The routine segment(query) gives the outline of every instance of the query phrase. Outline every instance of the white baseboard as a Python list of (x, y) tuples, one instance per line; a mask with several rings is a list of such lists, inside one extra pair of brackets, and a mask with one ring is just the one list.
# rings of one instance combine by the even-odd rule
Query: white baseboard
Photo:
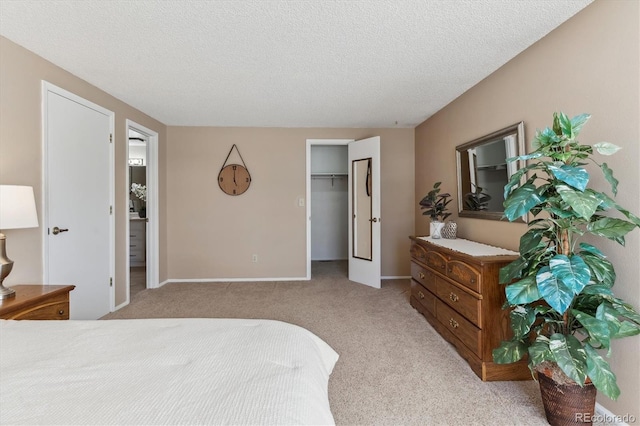
[(612, 424), (618, 426), (629, 426), (629, 423), (635, 423), (639, 420), (632, 415), (617, 415), (613, 413), (600, 404), (596, 402), (595, 409), (595, 417), (593, 421), (597, 421), (601, 423)]
[[(280, 281), (308, 281), (307, 277), (281, 277), (279, 278), (275, 277), (257, 278), (209, 278), (187, 279), (168, 279), (158, 284), (158, 288), (168, 283), (195, 283), (210, 282), (214, 283), (221, 282), (257, 282)], [(382, 276), (381, 280), (396, 279), (409, 279), (411, 276)]]
[(280, 281), (307, 281), (307, 277), (284, 277), (276, 278), (278, 277), (257, 278), (254, 277), (250, 278), (209, 278), (187, 279), (169, 279), (163, 282), (160, 286), (161, 286), (167, 283), (197, 283), (210, 282), (214, 283), (225, 282), (257, 282)]

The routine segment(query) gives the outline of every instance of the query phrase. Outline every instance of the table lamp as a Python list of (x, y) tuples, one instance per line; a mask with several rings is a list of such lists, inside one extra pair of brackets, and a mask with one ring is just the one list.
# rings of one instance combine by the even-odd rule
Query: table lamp
[(5, 185), (0, 185), (0, 295), (0, 299), (7, 299), (15, 296), (15, 290), (3, 287), (3, 282), (12, 270), (14, 262), (6, 257), (6, 237), (1, 231), (7, 229), (30, 228), (38, 227), (38, 221), (33, 188), (29, 186)]

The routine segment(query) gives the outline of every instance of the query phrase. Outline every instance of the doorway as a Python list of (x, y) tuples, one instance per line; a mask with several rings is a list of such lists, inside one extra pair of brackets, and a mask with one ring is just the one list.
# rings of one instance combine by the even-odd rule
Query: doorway
[[(348, 261), (347, 272), (349, 280), (377, 288), (381, 286), (380, 229), (380, 137), (377, 136), (361, 140), (345, 139), (307, 139), (306, 151), (307, 274), (306, 278), (311, 280), (312, 258), (321, 259), (320, 253), (328, 246), (316, 245), (316, 239), (327, 240), (327, 234), (333, 237), (328, 239), (338, 247), (331, 252), (330, 257), (344, 257), (345, 251)], [(328, 188), (330, 180), (334, 190), (328, 194), (318, 194), (312, 188), (312, 180), (325, 180), (324, 189)], [(347, 209), (341, 212), (340, 203), (344, 198), (340, 193), (341, 186), (336, 187), (336, 182), (340, 182), (346, 176), (347, 200)], [(320, 158), (315, 158), (312, 165), (312, 148), (315, 152), (326, 151)], [(346, 245), (342, 242), (344, 238), (343, 226), (345, 219), (348, 225)], [(342, 152), (341, 147), (346, 147), (347, 156), (346, 169)], [(335, 211), (331, 211), (328, 221), (324, 214), (331, 205)], [(321, 204), (317, 209), (314, 205), (314, 198), (326, 197), (315, 204)], [(299, 205), (303, 207), (305, 199), (300, 199)]]
[(127, 246), (127, 299), (125, 305), (139, 292), (149, 288), (155, 288), (159, 287), (158, 209), (158, 170), (157, 147), (158, 137), (157, 133), (127, 119), (127, 180), (127, 225), (129, 240)]
[(310, 149), (310, 217), (314, 219), (310, 222), (311, 234), (311, 275), (333, 276), (348, 277), (348, 231), (349, 227), (348, 214), (348, 144), (320, 145), (314, 145)]

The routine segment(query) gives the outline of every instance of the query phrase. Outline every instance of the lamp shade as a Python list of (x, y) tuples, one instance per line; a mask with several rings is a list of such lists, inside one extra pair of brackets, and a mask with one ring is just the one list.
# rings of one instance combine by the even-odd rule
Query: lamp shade
[(0, 230), (6, 229), (31, 228), (38, 227), (38, 221), (33, 188), (30, 186), (4, 185), (0, 185)]

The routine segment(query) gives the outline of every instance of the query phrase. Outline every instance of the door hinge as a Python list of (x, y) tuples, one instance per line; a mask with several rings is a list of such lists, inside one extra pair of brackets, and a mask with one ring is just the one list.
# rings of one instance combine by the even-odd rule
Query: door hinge
[(111, 288), (113, 285), (113, 279), (111, 276), (109, 282)]
[(113, 141), (113, 136), (111, 133), (109, 137), (109, 142), (112, 143)]
[(113, 215), (113, 206), (110, 206), (109, 212), (111, 216), (112, 213)]

